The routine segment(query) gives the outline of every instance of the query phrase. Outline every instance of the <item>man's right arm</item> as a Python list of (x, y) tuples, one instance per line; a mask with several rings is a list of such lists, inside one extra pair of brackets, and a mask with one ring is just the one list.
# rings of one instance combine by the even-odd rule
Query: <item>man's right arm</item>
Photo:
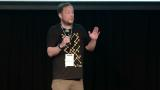
[(48, 47), (47, 50), (48, 56), (51, 57), (55, 56), (59, 54), (61, 50), (58, 46), (54, 47)]
[(47, 50), (48, 56), (51, 57), (58, 55), (62, 49), (66, 46), (66, 44), (70, 42), (70, 38), (67, 36), (65, 36), (62, 41), (61, 43), (54, 47), (48, 47)]

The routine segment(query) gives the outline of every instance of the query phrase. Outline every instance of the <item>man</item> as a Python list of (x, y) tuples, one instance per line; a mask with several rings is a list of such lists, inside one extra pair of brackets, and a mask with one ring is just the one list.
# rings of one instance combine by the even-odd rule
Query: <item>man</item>
[(91, 33), (89, 30), (88, 35), (85, 30), (81, 25), (77, 24), (74, 23), (74, 9), (71, 3), (63, 3), (59, 5), (57, 10), (59, 18), (60, 18), (60, 23), (56, 25), (52, 26), (48, 32), (47, 41), (47, 51), (49, 58), (50, 56), (52, 60), (53, 58), (53, 79), (51, 87), (52, 87), (52, 90), (83, 90), (83, 79), (82, 70), (83, 66), (82, 66), (84, 58), (84, 50), (93, 51), (95, 48), (98, 37), (100, 33), (98, 27), (94, 27), (93, 31)]

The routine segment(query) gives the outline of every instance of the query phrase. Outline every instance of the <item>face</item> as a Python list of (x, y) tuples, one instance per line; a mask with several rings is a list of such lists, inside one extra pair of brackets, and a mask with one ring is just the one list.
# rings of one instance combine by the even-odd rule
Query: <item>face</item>
[(67, 6), (65, 7), (64, 7), (62, 12), (58, 14), (60, 15), (59, 16), (62, 22), (68, 25), (69, 25), (73, 24), (74, 20), (74, 11), (73, 6)]

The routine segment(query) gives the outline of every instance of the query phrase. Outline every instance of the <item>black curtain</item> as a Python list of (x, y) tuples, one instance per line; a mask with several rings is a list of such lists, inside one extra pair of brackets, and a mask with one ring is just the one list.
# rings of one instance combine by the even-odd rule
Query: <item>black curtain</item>
[[(160, 11), (158, 10), (76, 10), (75, 13), (75, 22), (83, 25), (87, 29), (85, 31), (92, 30), (95, 25), (99, 26), (101, 31), (97, 44), (97, 46), (94, 52), (86, 55), (89, 59), (84, 62), (84, 75), (85, 89), (88, 90), (153, 90), (158, 90), (160, 86), (159, 84), (160, 78), (159, 80), (160, 50), (160, 46), (159, 42), (160, 38)], [(51, 82), (52, 70), (52, 66), (51, 62), (48, 58), (46, 50), (46, 38), (47, 32), (51, 25), (58, 23), (59, 21), (57, 14), (55, 10), (1, 10), (0, 13), (0, 69), (0, 90), (51, 90), (50, 86)]]

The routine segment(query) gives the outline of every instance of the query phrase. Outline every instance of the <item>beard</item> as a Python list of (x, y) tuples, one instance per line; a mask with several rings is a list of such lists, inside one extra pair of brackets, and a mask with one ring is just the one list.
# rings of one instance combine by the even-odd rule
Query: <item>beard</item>
[(75, 20), (67, 20), (69, 21), (62, 20), (64, 24), (68, 25), (72, 25), (74, 21)]

